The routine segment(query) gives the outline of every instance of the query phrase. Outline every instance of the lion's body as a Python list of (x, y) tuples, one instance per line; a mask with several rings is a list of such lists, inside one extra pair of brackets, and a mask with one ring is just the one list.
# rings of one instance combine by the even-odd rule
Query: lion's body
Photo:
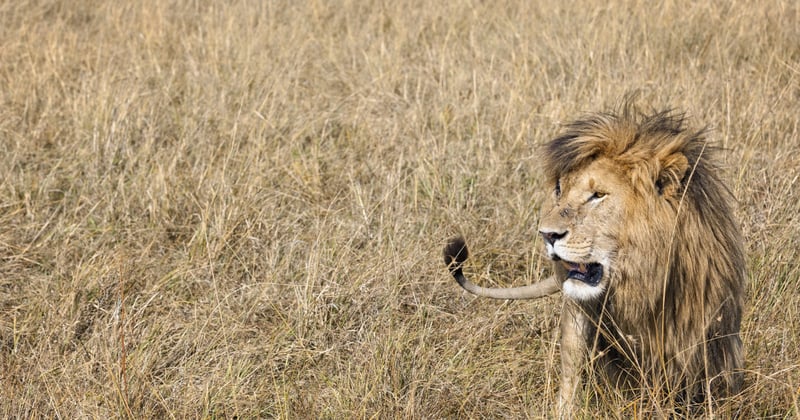
[[(689, 404), (703, 401), (708, 390), (715, 398), (736, 392), (741, 385), (742, 347), (739, 335), (745, 276), (742, 241), (730, 207), (733, 198), (718, 177), (710, 149), (699, 132), (687, 132), (680, 117), (667, 113), (644, 116), (626, 108), (621, 115), (597, 115), (570, 125), (567, 133), (548, 144), (544, 167), (555, 191), (546, 205), (540, 225), (541, 232), (557, 232), (561, 236), (548, 247), (565, 295), (570, 298), (564, 308), (564, 335), (575, 344), (564, 348), (566, 370), (582, 367), (587, 352), (613, 382), (646, 386), (651, 396)], [(569, 265), (564, 260), (574, 263), (599, 263), (604, 267), (602, 279), (595, 285), (568, 277)], [(562, 389), (562, 399), (572, 398), (573, 389)]]
[(731, 210), (732, 197), (717, 175), (711, 148), (706, 145), (702, 131), (692, 132), (684, 129), (682, 116), (666, 112), (643, 116), (627, 105), (617, 114), (597, 114), (568, 125), (566, 133), (547, 144), (543, 158), (546, 175), (553, 192), (544, 206), (540, 230), (553, 263), (556, 281), (567, 299), (562, 314), (562, 381), (559, 404), (564, 413), (571, 410), (582, 372), (591, 365), (594, 371), (618, 387), (643, 391), (655, 404), (690, 405), (719, 398), (739, 391), (744, 356), (739, 335), (745, 276), (742, 240)]

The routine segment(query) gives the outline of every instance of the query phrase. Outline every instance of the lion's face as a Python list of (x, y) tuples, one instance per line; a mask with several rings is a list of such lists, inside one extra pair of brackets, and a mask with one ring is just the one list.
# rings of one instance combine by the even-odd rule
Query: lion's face
[(600, 158), (581, 169), (556, 180), (549, 198), (544, 205), (540, 228), (548, 254), (561, 278), (565, 279), (562, 288), (564, 295), (576, 300), (589, 300), (599, 297), (608, 287), (614, 273), (614, 265), (619, 252), (621, 229), (626, 217), (626, 205), (632, 194), (631, 188), (616, 165), (608, 159)]

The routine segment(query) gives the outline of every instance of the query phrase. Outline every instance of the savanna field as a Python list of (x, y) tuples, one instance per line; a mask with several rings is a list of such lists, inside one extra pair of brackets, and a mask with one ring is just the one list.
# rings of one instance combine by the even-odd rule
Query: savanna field
[[(747, 252), (747, 303), (742, 328), (747, 366), (744, 391), (723, 407), (741, 418), (799, 418), (800, 412), (800, 5), (793, 1), (625, 1), (393, 1), (143, 1), (131, 2), (24, 0), (0, 5), (0, 418), (546, 418), (554, 415), (559, 378), (559, 295), (535, 301), (501, 301), (476, 298), (460, 289), (445, 270), (440, 251), (447, 237), (460, 233), (470, 241), (472, 256), (465, 269), (475, 283), (494, 287), (528, 285), (550, 274), (537, 229), (544, 189), (536, 150), (572, 120), (588, 112), (611, 109), (632, 91), (643, 109), (675, 108), (686, 112), (689, 126), (708, 127), (735, 202)], [(601, 388), (581, 406), (584, 417), (637, 417), (636, 404), (605, 397)]]

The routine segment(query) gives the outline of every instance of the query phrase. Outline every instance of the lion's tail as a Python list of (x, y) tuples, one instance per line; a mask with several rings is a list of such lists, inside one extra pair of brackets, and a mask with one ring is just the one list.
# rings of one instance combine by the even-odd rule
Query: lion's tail
[(560, 290), (560, 284), (554, 275), (543, 281), (527, 286), (511, 288), (485, 288), (477, 285), (471, 282), (464, 276), (462, 268), (464, 263), (468, 257), (468, 250), (464, 238), (459, 236), (449, 239), (443, 250), (444, 261), (451, 274), (462, 288), (473, 294), (480, 296), (497, 299), (530, 299), (537, 298), (554, 294)]

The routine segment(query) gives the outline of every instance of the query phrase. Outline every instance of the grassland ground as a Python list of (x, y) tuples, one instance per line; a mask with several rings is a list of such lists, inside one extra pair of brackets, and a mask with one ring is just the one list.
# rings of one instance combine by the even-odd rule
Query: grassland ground
[[(548, 270), (536, 232), (543, 191), (536, 150), (573, 117), (614, 106), (626, 92), (637, 91), (643, 107), (684, 109), (691, 125), (710, 127), (710, 139), (718, 145), (748, 249), (748, 299), (742, 332), (747, 362), (746, 388), (728, 407), (744, 418), (800, 417), (800, 157), (800, 8), (796, 2), (572, 1), (342, 1), (129, 2), (25, 0), (0, 5), (0, 418), (106, 418), (265, 417), (288, 418), (538, 418), (552, 414), (558, 382), (558, 297), (532, 302), (485, 301), (465, 295), (448, 276), (439, 257), (445, 238), (457, 232), (467, 235), (474, 250), (468, 268), (476, 282), (518, 286), (539, 280)], [(585, 416), (635, 416), (616, 400), (596, 399), (583, 406)]]

